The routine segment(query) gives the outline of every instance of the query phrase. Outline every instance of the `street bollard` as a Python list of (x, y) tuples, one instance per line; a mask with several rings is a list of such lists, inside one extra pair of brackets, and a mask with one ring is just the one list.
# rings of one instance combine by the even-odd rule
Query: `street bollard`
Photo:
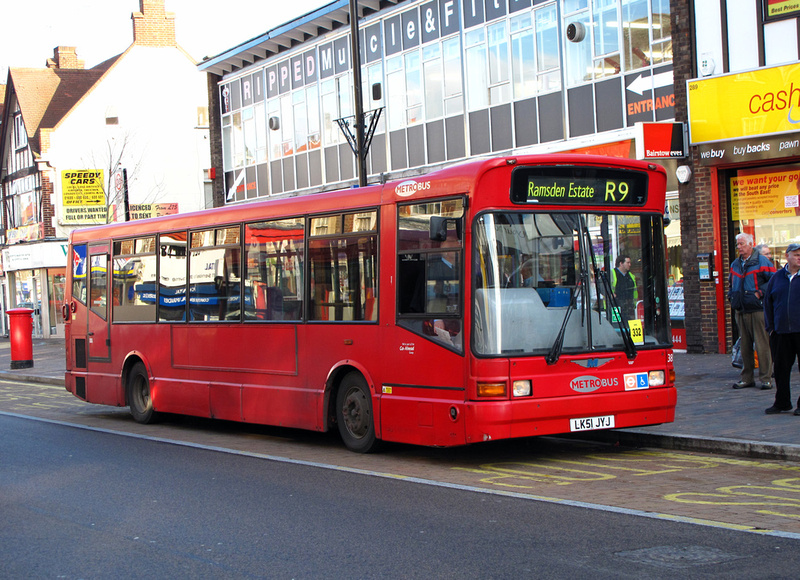
[(7, 310), (9, 316), (10, 334), (11, 359), (10, 368), (17, 369), (30, 368), (34, 366), (32, 351), (32, 319), (33, 309), (21, 307)]

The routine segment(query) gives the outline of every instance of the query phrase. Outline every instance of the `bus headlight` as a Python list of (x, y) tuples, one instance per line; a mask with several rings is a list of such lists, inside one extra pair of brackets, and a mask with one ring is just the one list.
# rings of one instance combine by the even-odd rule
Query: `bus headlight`
[(513, 385), (512, 391), (514, 397), (524, 397), (532, 395), (532, 385), (530, 380), (514, 380)]
[(505, 382), (490, 383), (482, 382), (477, 382), (477, 395), (480, 397), (503, 397), (507, 396), (507, 386)]
[(648, 376), (649, 386), (661, 386), (665, 385), (665, 372), (662, 370), (658, 370), (654, 371), (649, 371)]

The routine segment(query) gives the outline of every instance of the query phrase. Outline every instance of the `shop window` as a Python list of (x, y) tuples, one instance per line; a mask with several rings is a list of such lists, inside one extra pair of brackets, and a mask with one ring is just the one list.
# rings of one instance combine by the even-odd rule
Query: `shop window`
[(540, 92), (561, 90), (558, 25), (556, 8), (554, 4), (547, 7), (538, 9), (534, 12), (536, 41), (536, 58), (538, 77), (537, 87)]
[(622, 26), (625, 69), (627, 71), (649, 66), (653, 63), (650, 52), (650, 25), (648, 15), (648, 0), (627, 0), (622, 3)]
[(565, 22), (565, 29), (573, 25), (584, 31), (585, 37), (580, 42), (565, 42), (565, 61), (566, 83), (568, 87), (575, 86), (593, 79), (592, 31), (589, 12), (584, 12), (567, 18)]
[(423, 64), (425, 93), (425, 119), (429, 120), (443, 117), (444, 109), (443, 76), (441, 54), (441, 48), (437, 43), (423, 48)]
[(491, 106), (509, 102), (511, 98), (509, 53), (509, 40), (507, 30), (506, 21), (502, 21), (487, 27), (488, 47), (489, 82), (489, 98)]
[(460, 38), (456, 36), (443, 41), (442, 46), (444, 70), (444, 95), (445, 115), (450, 116), (463, 113), (461, 50)]
[(485, 31), (482, 27), (465, 33), (466, 55), (466, 64), (467, 104), (469, 112), (487, 108), (489, 103), (488, 87), (489, 83), (487, 68), (487, 59), (485, 39)]
[(535, 44), (531, 13), (525, 13), (511, 20), (511, 29), (512, 33), (511, 40), (514, 99), (519, 100), (524, 99), (536, 94), (536, 61), (534, 48)]
[(797, 200), (800, 187), (800, 164), (743, 169), (733, 172), (728, 181), (731, 204), (731, 216), (735, 233), (743, 232), (751, 234), (756, 245), (764, 245), (769, 248), (774, 265), (779, 268), (784, 266), (785, 251), (788, 244), (800, 242), (800, 207)]
[(387, 107), (388, 121), (388, 127), (390, 131), (401, 129), (405, 126), (405, 102), (404, 104), (406, 90), (405, 85), (405, 77), (403, 73), (402, 58), (398, 56), (386, 60), (387, 78), (387, 88), (386, 93), (388, 101)]

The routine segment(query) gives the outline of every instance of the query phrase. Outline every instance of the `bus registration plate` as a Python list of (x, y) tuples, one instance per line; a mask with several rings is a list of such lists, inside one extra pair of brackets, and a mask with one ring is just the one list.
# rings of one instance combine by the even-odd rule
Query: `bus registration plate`
[(614, 428), (615, 424), (614, 417), (612, 414), (607, 416), (602, 416), (583, 418), (576, 418), (570, 419), (570, 428), (571, 432), (589, 430)]

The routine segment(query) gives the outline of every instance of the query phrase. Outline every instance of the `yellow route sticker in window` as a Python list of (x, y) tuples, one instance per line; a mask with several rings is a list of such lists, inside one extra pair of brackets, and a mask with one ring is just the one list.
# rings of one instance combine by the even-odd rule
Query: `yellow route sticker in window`
[(639, 345), (644, 343), (643, 328), (641, 320), (635, 319), (628, 321), (631, 336), (633, 343)]

